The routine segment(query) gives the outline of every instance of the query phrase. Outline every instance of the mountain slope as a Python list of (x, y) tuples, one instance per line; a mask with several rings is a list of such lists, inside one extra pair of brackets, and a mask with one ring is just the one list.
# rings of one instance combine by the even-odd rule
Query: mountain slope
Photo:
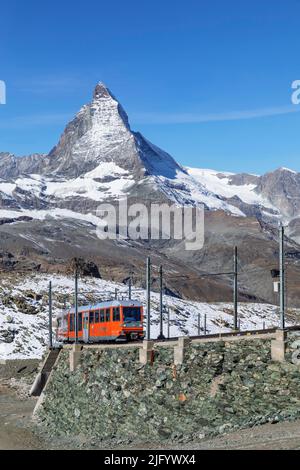
[[(246, 174), (238, 174), (219, 172), (212, 170), (206, 170), (194, 168), (187, 168), (188, 173), (207, 189), (222, 198), (229, 203), (235, 205), (247, 216), (255, 216), (264, 221), (277, 225), (280, 220), (286, 225), (290, 224), (295, 227), (296, 221), (300, 219), (300, 173), (284, 168), (280, 168), (274, 171), (261, 176)], [(299, 238), (299, 233), (289, 231), (289, 235), (296, 240)]]

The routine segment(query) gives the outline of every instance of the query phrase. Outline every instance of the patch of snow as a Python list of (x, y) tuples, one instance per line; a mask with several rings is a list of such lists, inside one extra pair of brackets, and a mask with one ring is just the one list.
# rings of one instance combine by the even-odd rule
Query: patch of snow
[(114, 175), (115, 176), (124, 175), (128, 175), (128, 172), (113, 162), (103, 162), (96, 167), (96, 168), (85, 174), (86, 179), (87, 178), (101, 178)]
[(120, 177), (108, 183), (95, 181), (94, 176), (89, 178), (85, 176), (86, 177), (80, 177), (72, 180), (55, 182), (47, 182), (47, 187), (44, 193), (48, 196), (53, 196), (59, 199), (70, 198), (78, 196), (101, 202), (111, 196), (118, 197), (124, 194), (128, 187), (132, 184), (131, 177)]
[(297, 174), (297, 172), (288, 168), (284, 167), (282, 167), (278, 170), (285, 171), (289, 172), (293, 174)]
[(24, 191), (30, 192), (30, 193), (36, 195), (34, 196), (39, 196), (42, 191), (43, 181), (42, 179), (28, 178), (22, 177), (24, 178), (17, 178), (15, 182), (16, 184), (16, 188), (19, 188)]
[(57, 209), (45, 210), (39, 210), (23, 209), (19, 211), (15, 210), (4, 209), (0, 209), (0, 218), (17, 218), (22, 216), (26, 216), (31, 217), (38, 220), (46, 220), (47, 218), (62, 219), (75, 219), (81, 221), (90, 223), (94, 225), (101, 223), (101, 219), (95, 215), (91, 213), (85, 214), (66, 209), (55, 208)]
[(6, 194), (11, 197), (13, 196), (13, 191), (15, 190), (16, 186), (16, 184), (14, 183), (10, 183), (1, 181), (0, 184), (0, 191)]
[(222, 199), (210, 189), (205, 186), (201, 181), (181, 171), (177, 171), (175, 179), (172, 179), (160, 176), (152, 177), (162, 191), (165, 192), (166, 196), (171, 199), (176, 203), (184, 205), (186, 204), (197, 205), (204, 204), (211, 210), (222, 210), (236, 216), (245, 217), (245, 214), (238, 208)]
[(230, 176), (235, 175), (232, 173), (222, 173), (220, 178), (220, 173), (214, 170), (193, 168), (187, 168), (189, 174), (198, 181), (209, 191), (216, 195), (218, 195), (227, 199), (237, 196), (244, 202), (251, 205), (256, 205), (271, 209), (276, 211), (276, 208), (267, 199), (255, 192), (256, 184), (234, 185), (230, 183)]

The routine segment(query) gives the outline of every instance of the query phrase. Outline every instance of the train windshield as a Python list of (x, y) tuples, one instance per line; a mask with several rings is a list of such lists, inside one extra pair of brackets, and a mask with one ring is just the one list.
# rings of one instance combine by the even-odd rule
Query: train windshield
[(141, 321), (141, 308), (139, 307), (123, 307), (123, 318), (125, 322), (137, 322)]

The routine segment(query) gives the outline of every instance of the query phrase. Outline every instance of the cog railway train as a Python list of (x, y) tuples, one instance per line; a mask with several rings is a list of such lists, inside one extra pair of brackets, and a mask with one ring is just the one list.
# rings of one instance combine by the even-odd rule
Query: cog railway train
[[(86, 343), (95, 343), (105, 341), (114, 341), (118, 342), (135, 340), (144, 338), (143, 319), (143, 308), (141, 303), (133, 300), (115, 300), (113, 301), (103, 302), (92, 305), (82, 306), (78, 307), (78, 341)], [(75, 309), (73, 308), (68, 311), (65, 311), (57, 315), (57, 324), (56, 337), (57, 341), (68, 342), (74, 342), (76, 338), (75, 327)]]

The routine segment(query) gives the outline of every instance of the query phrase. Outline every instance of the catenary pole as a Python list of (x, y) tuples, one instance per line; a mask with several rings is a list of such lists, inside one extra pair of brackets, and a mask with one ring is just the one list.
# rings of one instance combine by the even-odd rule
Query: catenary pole
[(159, 279), (160, 297), (160, 332), (158, 338), (159, 339), (165, 339), (163, 332), (163, 268), (161, 264), (159, 271)]
[(238, 330), (239, 327), (238, 322), (238, 249), (236, 246), (234, 249), (234, 298), (234, 330)]
[(151, 327), (150, 323), (151, 319), (151, 315), (150, 308), (151, 308), (150, 303), (150, 288), (151, 266), (151, 262), (150, 257), (147, 257), (146, 279), (147, 301), (147, 318), (146, 335), (146, 339), (149, 340), (151, 339)]
[(53, 348), (53, 344), (52, 327), (52, 283), (50, 280), (49, 285), (49, 348), (51, 349)]
[(78, 341), (78, 319), (78, 272), (76, 267), (75, 276), (75, 342), (77, 345)]
[(283, 225), (281, 225), (280, 228), (280, 262), (280, 328), (283, 329), (285, 328), (285, 261), (284, 240), (285, 230)]
[(198, 332), (198, 336), (202, 335), (201, 334), (201, 315), (199, 311), (198, 316), (198, 324), (197, 328)]
[(132, 280), (130, 276), (129, 280), (128, 295), (129, 300), (131, 300), (132, 296)]

